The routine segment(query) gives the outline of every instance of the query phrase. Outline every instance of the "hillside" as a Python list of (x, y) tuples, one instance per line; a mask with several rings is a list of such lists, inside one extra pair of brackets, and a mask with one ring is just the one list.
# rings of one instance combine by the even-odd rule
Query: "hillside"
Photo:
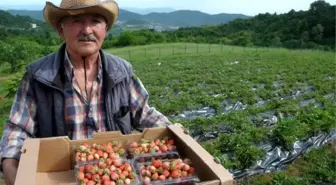
[(0, 10), (0, 25), (1, 27), (14, 28), (32, 28), (32, 24), (36, 24), (38, 26), (45, 26), (46, 24), (42, 22), (31, 18), (32, 17), (26, 16), (19, 16), (21, 15), (14, 16), (11, 14), (5, 11)]
[[(175, 26), (181, 27), (194, 26), (200, 26), (206, 24), (217, 24), (226, 23), (233, 20), (237, 18), (241, 18), (245, 19), (250, 17), (240, 14), (222, 14), (212, 15), (208, 14), (198, 11), (183, 10), (166, 13), (152, 13), (143, 15), (125, 10), (121, 9), (120, 12), (120, 16), (118, 20), (121, 24), (124, 22), (131, 20), (144, 20), (158, 25)], [(29, 16), (40, 21), (44, 21), (42, 11), (15, 10), (8, 10), (11, 14), (16, 15), (20, 15)]]
[(309, 11), (296, 11), (292, 10), (284, 14), (260, 14), (250, 19), (236, 19), (227, 24), (223, 24), (214, 26), (207, 26), (199, 27), (183, 28), (170, 32), (166, 32), (169, 38), (176, 38), (183, 41), (190, 42), (203, 42), (218, 43), (220, 42), (226, 44), (249, 46), (253, 45), (262, 46), (284, 47), (291, 48), (315, 48), (323, 46), (327, 46), (331, 48), (335, 48), (335, 13), (336, 5), (332, 6), (328, 3), (324, 1), (316, 1), (310, 5)]

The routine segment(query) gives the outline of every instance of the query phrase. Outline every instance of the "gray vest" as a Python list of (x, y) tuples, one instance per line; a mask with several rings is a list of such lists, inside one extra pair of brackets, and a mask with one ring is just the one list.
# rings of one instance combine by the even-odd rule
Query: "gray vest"
[[(68, 136), (68, 130), (71, 129), (72, 125), (67, 124), (65, 120), (64, 99), (64, 92), (63, 90), (65, 85), (64, 66), (64, 58), (65, 44), (63, 44), (58, 51), (40, 59), (30, 64), (26, 67), (34, 97), (37, 103), (36, 124), (35, 132), (33, 136), (39, 138), (61, 136)], [(132, 68), (130, 64), (124, 60), (100, 50), (102, 64), (103, 66), (103, 74), (104, 82), (103, 86), (105, 98), (106, 124), (107, 131), (114, 131), (118, 130), (125, 134), (130, 134), (135, 123), (130, 114), (130, 97), (129, 84), (132, 77)]]

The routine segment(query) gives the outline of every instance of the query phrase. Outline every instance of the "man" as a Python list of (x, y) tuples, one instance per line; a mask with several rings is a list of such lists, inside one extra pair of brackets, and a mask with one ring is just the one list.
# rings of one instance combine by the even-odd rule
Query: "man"
[(41, 138), (59, 136), (69, 136), (72, 140), (90, 138), (96, 132), (120, 130), (124, 134), (129, 134), (134, 130), (140, 130), (146, 127), (161, 127), (172, 124), (167, 118), (153, 108), (148, 107), (148, 93), (139, 79), (133, 74), (131, 64), (120, 58), (109, 54), (101, 50), (104, 39), (108, 31), (116, 21), (118, 14), (118, 5), (112, 0), (101, 2), (97, 0), (62, 0), (60, 8), (47, 1), (44, 11), (44, 15), (46, 22), (56, 29), (61, 37), (65, 42), (58, 51), (40, 59), (27, 66), (26, 70), (19, 87), (11, 110), (9, 119), (6, 123), (1, 142), (1, 162), (5, 180), (7, 184), (14, 184), (17, 169), (20, 156), (20, 150), (26, 138)]

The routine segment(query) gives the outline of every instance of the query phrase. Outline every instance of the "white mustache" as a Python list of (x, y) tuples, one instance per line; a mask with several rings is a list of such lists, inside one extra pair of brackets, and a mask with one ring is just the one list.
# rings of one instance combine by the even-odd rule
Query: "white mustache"
[(79, 41), (95, 41), (98, 39), (93, 35), (81, 35), (76, 39)]

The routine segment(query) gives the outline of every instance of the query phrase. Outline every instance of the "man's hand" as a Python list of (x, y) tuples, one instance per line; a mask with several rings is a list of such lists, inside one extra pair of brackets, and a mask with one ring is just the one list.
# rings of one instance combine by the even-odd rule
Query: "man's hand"
[(4, 181), (5, 179), (6, 185), (14, 185), (17, 172), (19, 161), (15, 159), (4, 159), (2, 163), (3, 169)]

